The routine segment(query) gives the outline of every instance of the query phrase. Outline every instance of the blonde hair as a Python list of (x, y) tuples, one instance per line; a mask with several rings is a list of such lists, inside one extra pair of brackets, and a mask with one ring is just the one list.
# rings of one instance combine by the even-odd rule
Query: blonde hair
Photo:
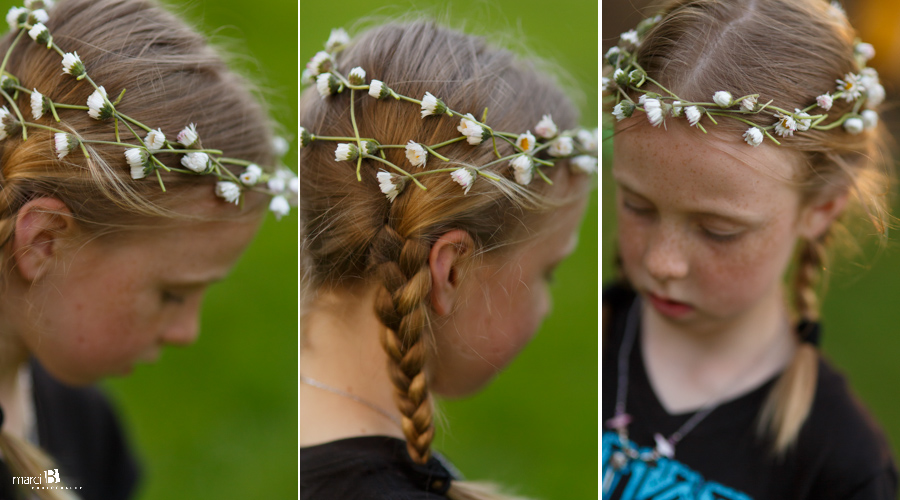
[[(189, 123), (196, 123), (205, 147), (222, 149), (227, 155), (264, 165), (273, 164), (271, 125), (262, 104), (253, 97), (246, 81), (230, 70), (204, 38), (152, 0), (63, 0), (50, 10), (47, 26), (58, 45), (81, 56), (92, 78), (114, 95), (127, 88), (118, 110), (173, 137)], [(155, 179), (132, 180), (122, 147), (87, 144), (91, 156), (88, 160), (77, 149), (60, 161), (55, 154), (52, 132), (30, 127), (27, 142), (17, 133), (0, 142), (0, 246), (4, 248), (3, 267), (8, 273), (13, 265), (10, 250), (18, 212), (27, 201), (40, 196), (51, 196), (64, 202), (86, 238), (156, 220), (190, 218), (191, 214), (177, 213), (172, 207), (199, 188), (207, 191), (214, 201), (215, 178), (163, 173), (167, 193), (163, 193)], [(55, 102), (77, 103), (85, 101), (94, 88), (63, 73), (59, 55), (25, 38), (11, 52), (6, 69), (27, 87), (36, 88)], [(49, 457), (29, 443), (5, 434), (0, 435), (0, 446), (15, 474), (35, 476), (48, 467)], [(55, 126), (92, 139), (115, 141), (112, 122), (93, 120), (85, 111), (58, 109), (61, 122)], [(30, 111), (28, 94), (20, 93), (17, 103), (25, 116)], [(58, 490), (34, 490), (42, 498), (67, 498)], [(0, 42), (0, 53), (6, 53), (16, 33), (8, 33)], [(160, 155), (160, 159), (171, 167), (178, 167), (177, 155)], [(261, 197), (248, 204), (247, 211), (260, 205)]]
[[(760, 94), (759, 101), (790, 109), (815, 103), (817, 96), (835, 89), (835, 80), (860, 71), (854, 56), (855, 34), (845, 19), (825, 0), (669, 0), (662, 5), (660, 22), (646, 34), (637, 50), (637, 61), (651, 77), (687, 101), (707, 102), (716, 91), (726, 90), (737, 96)], [(782, 146), (802, 153), (804, 168), (798, 186), (803, 204), (846, 190), (851, 194), (849, 209), (860, 209), (883, 237), (889, 221), (887, 192), (891, 179), (889, 156), (883, 147), (884, 125), (879, 123), (877, 130), (854, 135), (838, 127), (828, 131), (810, 130), (782, 139)], [(814, 346), (802, 339), (787, 369), (781, 374), (758, 417), (758, 434), (769, 437), (774, 453), (784, 453), (795, 440), (812, 406), (817, 380), (818, 354)], [(792, 293), (795, 311), (801, 319), (811, 322), (819, 319), (817, 288), (825, 263), (826, 251), (837, 227), (830, 228), (819, 240), (802, 241), (795, 260)], [(714, 129), (739, 134), (747, 125), (736, 120), (722, 119)], [(853, 103), (836, 98), (829, 114), (837, 117), (852, 110)], [(743, 117), (761, 126), (770, 126), (771, 118), (762, 113)], [(846, 221), (851, 213), (845, 212), (841, 218)]]
[[(576, 180), (564, 162), (543, 170), (559, 187), (551, 188), (536, 177), (526, 190), (514, 182), (508, 161), (487, 168), (499, 181), (479, 177), (466, 196), (449, 175), (420, 176), (428, 191), (409, 187), (391, 204), (380, 191), (375, 177), (376, 167), (363, 163), (362, 182), (356, 181), (355, 164), (334, 162), (334, 143), (315, 143), (301, 150), (300, 176), (301, 263), (302, 307), (307, 307), (319, 290), (351, 288), (379, 284), (374, 310), (384, 326), (382, 344), (389, 357), (388, 371), (396, 393), (409, 455), (420, 464), (428, 461), (433, 433), (433, 405), (426, 368), (431, 352), (431, 277), (428, 258), (432, 245), (442, 234), (455, 229), (465, 230), (475, 242), (473, 256), (510, 247), (539, 216), (559, 206), (559, 193)], [(524, 131), (540, 120), (543, 114), (551, 114), (561, 131), (577, 125), (577, 113), (559, 87), (528, 64), (516, 59), (511, 53), (488, 46), (482, 39), (440, 27), (433, 22), (420, 21), (403, 24), (388, 24), (367, 31), (336, 59), (340, 69), (362, 66), (369, 78), (381, 80), (401, 95), (420, 96), (428, 91), (444, 100), (452, 109), (479, 115), (488, 107), (487, 123), (496, 130)], [(379, 100), (358, 94), (354, 110), (361, 137), (377, 137), (383, 144), (402, 144), (410, 140), (430, 144), (458, 136), (458, 119), (438, 118), (421, 119), (418, 107), (391, 99)], [(312, 90), (302, 95), (300, 123), (315, 135), (353, 136), (348, 114), (349, 92), (323, 100)], [(482, 166), (497, 158), (489, 144), (478, 148), (459, 142), (440, 151), (457, 164)], [(509, 498), (486, 486), (454, 481), (448, 494), (455, 499)], [(402, 149), (387, 149), (387, 159), (399, 165), (406, 163)]]

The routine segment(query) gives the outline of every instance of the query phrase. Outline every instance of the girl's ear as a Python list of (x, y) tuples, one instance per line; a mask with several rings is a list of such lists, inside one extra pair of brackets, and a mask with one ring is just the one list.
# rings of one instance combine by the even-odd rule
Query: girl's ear
[(31, 282), (40, 279), (60, 253), (63, 247), (62, 242), (73, 235), (76, 229), (75, 222), (68, 207), (59, 199), (50, 197), (41, 197), (29, 201), (18, 211), (12, 244), (12, 253), (18, 274), (27, 281)]
[(814, 241), (823, 235), (844, 210), (848, 201), (849, 193), (845, 188), (835, 195), (826, 197), (813, 202), (802, 209), (801, 214), (799, 231), (801, 236), (809, 240)]
[(432, 246), (429, 256), (429, 263), (432, 279), (431, 303), (434, 310), (438, 315), (447, 315), (453, 310), (453, 306), (458, 297), (463, 259), (471, 254), (474, 249), (474, 242), (469, 234), (462, 230), (453, 230), (442, 235)]

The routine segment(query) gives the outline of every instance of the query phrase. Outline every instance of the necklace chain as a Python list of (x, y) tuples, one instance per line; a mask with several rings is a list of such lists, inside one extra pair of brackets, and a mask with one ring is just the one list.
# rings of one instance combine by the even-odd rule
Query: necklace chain
[[(618, 432), (623, 451), (614, 454), (612, 462), (613, 468), (620, 469), (626, 465), (629, 459), (639, 459), (646, 462), (654, 463), (661, 457), (673, 458), (675, 445), (679, 442), (723, 402), (723, 398), (714, 398), (704, 405), (667, 438), (658, 433), (653, 436), (656, 442), (655, 449), (651, 452), (640, 453), (629, 445), (627, 428), (633, 417), (626, 412), (626, 404), (629, 380), (630, 357), (638, 330), (637, 324), (641, 308), (641, 302), (640, 297), (636, 297), (629, 310), (626, 318), (625, 333), (618, 355), (618, 374), (615, 413), (613, 418), (607, 420), (606, 425)], [(768, 354), (768, 349), (762, 354)]]
[(390, 413), (378, 406), (360, 397), (333, 387), (312, 378), (300, 375), (299, 379), (301, 383), (327, 391), (352, 400), (362, 404), (379, 413), (389, 419), (401, 428), (403, 427), (401, 419)]

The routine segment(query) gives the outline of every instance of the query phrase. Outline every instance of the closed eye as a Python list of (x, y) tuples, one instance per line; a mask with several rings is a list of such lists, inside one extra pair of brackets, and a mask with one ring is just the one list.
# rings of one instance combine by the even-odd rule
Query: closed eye
[(182, 295), (179, 295), (166, 290), (162, 291), (162, 301), (165, 303), (179, 304), (183, 304), (186, 298)]

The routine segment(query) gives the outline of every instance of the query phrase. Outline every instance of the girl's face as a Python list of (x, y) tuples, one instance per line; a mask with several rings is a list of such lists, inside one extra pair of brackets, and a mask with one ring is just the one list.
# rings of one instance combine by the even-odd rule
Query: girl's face
[(574, 251), (577, 241), (578, 228), (586, 206), (586, 195), (582, 200), (559, 209), (543, 222), (543, 231), (501, 256), (487, 255), (481, 264), (465, 273), (456, 308), (448, 319), (434, 329), (437, 357), (429, 361), (429, 369), (432, 376), (431, 386), (434, 391), (446, 397), (456, 397), (474, 393), (501, 371), (524, 347), (533, 337), (543, 320), (550, 311), (551, 302), (549, 289), (553, 272), (559, 263)]
[(128, 374), (136, 362), (153, 362), (165, 345), (187, 345), (195, 341), (199, 332), (199, 318), (203, 296), (209, 285), (224, 278), (258, 230), (261, 218), (253, 214), (235, 220), (195, 223), (182, 222), (170, 227), (142, 229), (93, 240), (64, 253), (53, 271), (34, 284), (27, 299), (30, 304), (20, 336), (30, 351), (57, 379), (70, 384), (87, 384), (105, 376)]
[(634, 288), (664, 321), (697, 327), (715, 327), (752, 314), (765, 304), (780, 303), (780, 284), (798, 237), (811, 231), (799, 194), (789, 183), (799, 168), (800, 157), (789, 149), (767, 144), (754, 148), (741, 141), (739, 136), (732, 140), (708, 136), (681, 123), (668, 123), (668, 129), (652, 127), (644, 122), (635, 125), (633, 118), (622, 123), (615, 136), (613, 173), (617, 186), (618, 238), (625, 271)]

